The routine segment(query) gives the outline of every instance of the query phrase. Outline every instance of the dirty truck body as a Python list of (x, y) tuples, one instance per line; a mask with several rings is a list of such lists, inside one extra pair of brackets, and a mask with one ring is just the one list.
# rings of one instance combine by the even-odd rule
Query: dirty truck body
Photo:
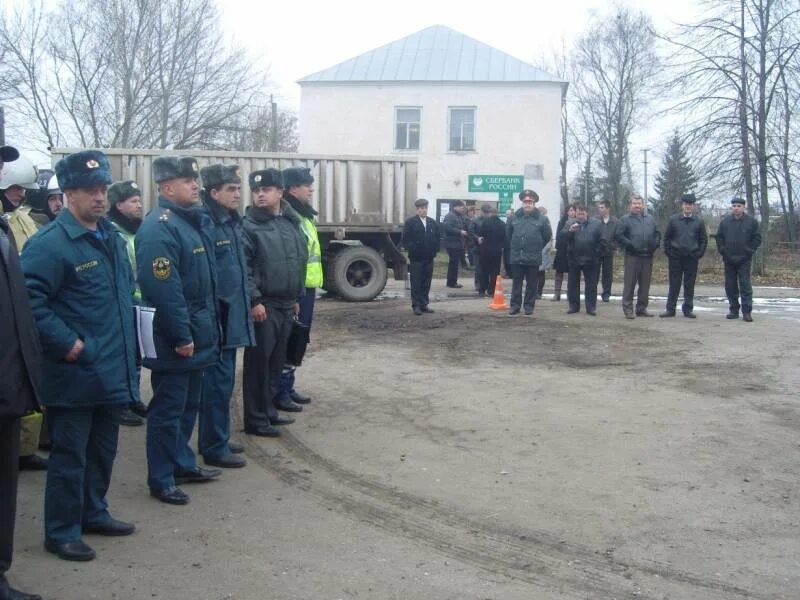
[[(396, 279), (406, 279), (407, 261), (398, 249), (404, 220), (413, 213), (417, 190), (417, 161), (412, 158), (263, 153), (181, 150), (103, 149), (109, 158), (115, 180), (132, 179), (141, 187), (145, 211), (151, 210), (157, 197), (156, 187), (152, 182), (152, 160), (163, 154), (184, 154), (194, 156), (202, 167), (214, 163), (237, 164), (242, 169), (243, 191), (243, 210), (253, 202), (247, 184), (249, 172), (270, 168), (284, 169), (293, 166), (309, 167), (315, 179), (312, 205), (318, 212), (317, 223), (325, 270), (325, 289), (349, 301), (367, 301), (373, 299), (384, 289), (389, 268)], [(63, 156), (80, 149), (58, 147), (52, 154), (54, 163)]]

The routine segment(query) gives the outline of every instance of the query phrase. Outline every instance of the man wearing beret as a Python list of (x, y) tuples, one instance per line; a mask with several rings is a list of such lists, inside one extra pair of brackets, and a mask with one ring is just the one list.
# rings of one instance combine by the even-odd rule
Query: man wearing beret
[(47, 410), (52, 445), (45, 494), (45, 549), (64, 559), (81, 561), (94, 559), (96, 553), (81, 538), (82, 533), (115, 536), (132, 534), (135, 525), (115, 520), (109, 513), (106, 497), (117, 447), (120, 410), (130, 402), (136, 382), (134, 325), (132, 320), (134, 282), (124, 243), (114, 232), (111, 223), (104, 218), (107, 186), (112, 182), (108, 159), (101, 151), (89, 150), (67, 155), (54, 166), (67, 200), (67, 208), (29, 240), (21, 259), (32, 310), (43, 350), (42, 401)]
[[(317, 288), (323, 286), (323, 277), (321, 248), (313, 218), (319, 213), (311, 206), (314, 180), (309, 168), (301, 167), (290, 167), (282, 172), (284, 187), (283, 199), (300, 218), (301, 231), (306, 241), (308, 259), (305, 280), (305, 289), (299, 300), (300, 310), (298, 317), (302, 323), (311, 328)], [(295, 390), (295, 367), (287, 367), (281, 377), (281, 389), (275, 405), (281, 410), (292, 412), (301, 412), (301, 405), (310, 403), (311, 399)]]
[[(142, 222), (143, 214), (143, 206), (141, 196), (141, 191), (136, 183), (130, 179), (113, 183), (108, 190), (108, 201), (110, 206), (108, 216), (117, 233), (125, 243), (128, 257), (135, 277), (136, 273), (135, 244), (135, 235)], [(147, 408), (140, 399), (138, 384), (135, 396), (132, 400), (128, 409), (124, 411), (121, 417), (121, 424), (129, 426), (139, 426), (143, 424), (142, 418), (146, 416)], [(137, 283), (134, 294), (135, 303), (141, 304), (141, 292)], [(141, 368), (137, 366), (137, 382), (139, 378)]]
[(717, 249), (724, 259), (725, 289), (729, 304), (729, 312), (726, 319), (738, 319), (740, 307), (744, 322), (752, 322), (752, 301), (751, 264), (752, 256), (760, 245), (762, 240), (758, 222), (745, 212), (745, 200), (735, 197), (731, 201), (731, 213), (720, 221), (716, 236)]
[[(20, 444), (20, 418), (38, 407), (41, 352), (36, 331), (30, 326), (33, 321), (24, 279), (14, 241), (8, 225), (4, 219), (0, 219), (0, 340), (0, 370), (3, 374), (0, 385), (0, 600), (41, 600), (40, 596), (22, 592), (11, 587), (5, 576), (12, 562), (17, 493), (18, 459)], [(0, 173), (3, 164), (18, 160), (18, 150), (10, 146), (0, 146)]]
[(694, 287), (700, 258), (704, 255), (707, 245), (707, 235), (704, 222), (694, 214), (696, 198), (692, 193), (682, 195), (681, 204), (681, 213), (673, 216), (669, 219), (663, 238), (664, 251), (668, 258), (669, 280), (669, 288), (665, 311), (659, 317), (674, 317), (676, 313), (677, 299), (683, 281), (684, 297), (682, 311), (685, 317), (694, 319), (693, 306)]
[(237, 454), (243, 451), (243, 446), (230, 442), (230, 402), (235, 380), (237, 348), (254, 346), (255, 341), (246, 284), (245, 265), (241, 234), (242, 220), (238, 211), (241, 198), (241, 177), (238, 165), (215, 164), (200, 170), (204, 188), (201, 192), (203, 204), (213, 224), (212, 234), (217, 275), (217, 294), (219, 302), (222, 336), (222, 349), (220, 361), (204, 370), (199, 420), (198, 447), (206, 464), (226, 468), (244, 467), (247, 461)]
[(265, 437), (276, 437), (281, 434), (275, 425), (292, 423), (294, 419), (278, 416), (276, 400), (280, 392), (280, 379), (286, 356), (287, 343), (292, 329), (292, 317), (299, 313), (298, 299), (305, 291), (308, 254), (307, 241), (301, 231), (301, 218), (282, 197), (283, 179), (281, 171), (274, 169), (251, 172), (249, 182), (254, 201), (243, 222), (243, 241), (247, 273), (247, 286), (255, 332), (256, 346), (245, 348), (244, 361), (244, 423), (247, 434)]
[(156, 357), (143, 357), (143, 364), (152, 371), (153, 396), (148, 407), (147, 434), (148, 485), (152, 496), (165, 503), (182, 505), (189, 503), (189, 496), (175, 484), (208, 481), (217, 477), (222, 471), (199, 467), (190, 444), (201, 397), (203, 370), (216, 364), (220, 358), (220, 341), (217, 309), (214, 246), (209, 234), (210, 220), (198, 201), (199, 166), (193, 157), (163, 156), (153, 160), (153, 176), (159, 191), (158, 206), (148, 214), (136, 235), (136, 258), (139, 283), (144, 304), (155, 308), (153, 335)]

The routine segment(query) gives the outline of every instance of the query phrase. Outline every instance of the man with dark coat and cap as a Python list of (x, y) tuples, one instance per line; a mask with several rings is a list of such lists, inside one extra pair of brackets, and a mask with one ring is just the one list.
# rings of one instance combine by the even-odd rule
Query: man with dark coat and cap
[(190, 498), (177, 484), (209, 481), (221, 475), (221, 470), (199, 468), (190, 444), (200, 402), (204, 369), (214, 365), (220, 360), (220, 342), (216, 290), (215, 248), (209, 232), (210, 219), (199, 203), (199, 167), (195, 158), (178, 156), (160, 156), (153, 161), (153, 176), (159, 190), (158, 206), (148, 214), (136, 235), (136, 258), (139, 284), (144, 304), (155, 308), (152, 333), (156, 356), (143, 356), (143, 365), (151, 370), (153, 396), (148, 407), (147, 434), (148, 487), (152, 496), (165, 503), (181, 505), (188, 504)]
[(751, 263), (753, 255), (762, 242), (759, 224), (753, 217), (745, 212), (745, 200), (734, 197), (731, 201), (731, 214), (722, 219), (717, 230), (716, 239), (717, 248), (723, 259), (725, 276), (725, 290), (729, 303), (729, 312), (726, 319), (738, 319), (740, 307), (744, 322), (752, 322), (752, 304)]
[[(2, 376), (0, 380), (0, 600), (41, 600), (40, 596), (22, 592), (11, 587), (6, 577), (12, 561), (16, 510), (18, 462), (20, 442), (20, 418), (38, 407), (41, 351), (31, 312), (23, 275), (14, 241), (7, 223), (0, 218), (0, 340), (0, 372)], [(16, 149), (10, 146), (1, 146), (0, 151), (0, 172), (3, 163), (15, 161), (19, 155)]]
[(283, 197), (283, 179), (281, 171), (274, 169), (251, 172), (249, 182), (254, 204), (248, 211), (243, 224), (243, 242), (247, 273), (247, 288), (254, 325), (256, 346), (245, 348), (243, 384), (244, 424), (246, 434), (264, 437), (277, 437), (281, 432), (274, 426), (293, 423), (293, 418), (278, 415), (276, 399), (280, 394), (280, 380), (286, 357), (287, 344), (292, 328), (293, 316), (300, 312), (298, 298), (305, 293), (308, 252), (307, 239), (301, 231), (301, 218)]
[[(510, 244), (510, 262), (512, 274), (512, 289), (509, 314), (517, 315), (522, 307), (526, 315), (533, 315), (539, 277), (539, 266), (541, 262), (543, 249), (552, 238), (552, 229), (548, 218), (534, 208), (540, 197), (534, 190), (525, 190), (519, 194), (522, 205), (506, 223), (506, 234)], [(525, 283), (525, 291), (523, 299), (523, 287)]]
[(221, 320), (222, 348), (220, 361), (204, 370), (198, 429), (198, 449), (206, 464), (226, 468), (244, 467), (247, 461), (237, 454), (244, 451), (244, 447), (230, 441), (230, 402), (235, 380), (237, 348), (254, 346), (255, 341), (246, 284), (246, 269), (242, 243), (242, 219), (238, 211), (241, 198), (241, 177), (238, 165), (213, 164), (200, 170), (204, 188), (201, 192), (202, 203), (212, 222), (212, 235), (217, 276), (217, 293)]
[(29, 240), (21, 259), (30, 301), (43, 351), (42, 403), (46, 405), (52, 446), (45, 493), (45, 548), (63, 559), (81, 561), (94, 559), (96, 553), (81, 539), (82, 534), (117, 536), (133, 534), (135, 525), (116, 520), (109, 513), (106, 497), (117, 447), (120, 410), (129, 404), (136, 381), (133, 305), (134, 280), (124, 244), (105, 217), (106, 188), (112, 181), (108, 159), (101, 151), (89, 150), (67, 155), (54, 166), (67, 200), (67, 208)]
[(694, 319), (693, 305), (694, 289), (699, 260), (704, 255), (707, 245), (707, 236), (705, 223), (694, 214), (696, 198), (692, 193), (682, 195), (681, 202), (681, 213), (670, 217), (663, 236), (663, 249), (668, 258), (669, 280), (669, 288), (665, 311), (659, 317), (674, 317), (676, 313), (677, 299), (683, 281), (684, 297), (682, 311), (685, 317)]
[[(135, 236), (142, 222), (143, 214), (143, 207), (140, 188), (134, 180), (125, 180), (113, 183), (109, 188), (107, 193), (109, 205), (108, 217), (114, 226), (117, 233), (125, 243), (129, 262), (136, 278)], [(138, 426), (142, 425), (147, 412), (147, 408), (140, 398), (138, 384), (129, 407), (121, 414), (121, 425)], [(141, 304), (141, 293), (137, 282), (133, 298), (136, 304)], [(137, 365), (137, 383), (139, 380), (141, 367)]]
[(427, 216), (428, 208), (428, 200), (421, 198), (415, 201), (416, 215), (411, 217), (405, 222), (402, 234), (402, 245), (408, 250), (411, 291), (412, 310), (417, 317), (425, 313), (432, 313), (433, 309), (429, 308), (429, 295), (433, 271), (433, 261), (439, 249), (440, 237), (438, 226), (435, 220)]
[(454, 200), (450, 202), (450, 210), (441, 222), (442, 240), (442, 246), (448, 253), (448, 264), (446, 280), (446, 286), (450, 288), (463, 288), (462, 284), (458, 283), (458, 274), (459, 266), (464, 260), (464, 240), (468, 235), (467, 226), (464, 215), (466, 207), (462, 200)]
[[(284, 170), (282, 174), (284, 187), (283, 198), (286, 202), (300, 218), (301, 231), (306, 241), (308, 259), (305, 278), (305, 290), (299, 300), (300, 311), (297, 318), (310, 329), (312, 324), (316, 290), (323, 285), (323, 274), (320, 242), (314, 221), (317, 211), (311, 206), (314, 178), (308, 167), (292, 167)], [(295, 367), (287, 367), (281, 377), (281, 388), (275, 405), (281, 410), (292, 412), (300, 412), (303, 405), (311, 402), (311, 398), (300, 393), (295, 388)]]

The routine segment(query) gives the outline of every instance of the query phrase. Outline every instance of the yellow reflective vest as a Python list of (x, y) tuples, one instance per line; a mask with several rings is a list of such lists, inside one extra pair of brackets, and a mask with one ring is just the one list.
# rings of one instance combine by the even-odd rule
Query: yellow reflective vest
[(323, 276), (321, 250), (317, 230), (312, 220), (301, 215), (301, 229), (307, 241), (308, 251), (308, 259), (306, 273), (305, 288), (318, 288), (322, 286), (323, 282)]
[(7, 221), (13, 235), (18, 250), (20, 253), (29, 239), (38, 231), (39, 227), (30, 215), (30, 207), (23, 205), (7, 216)]

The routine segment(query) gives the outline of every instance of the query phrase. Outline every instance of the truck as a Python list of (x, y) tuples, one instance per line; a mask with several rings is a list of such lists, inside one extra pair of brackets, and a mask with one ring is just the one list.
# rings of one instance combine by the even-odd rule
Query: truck
[[(413, 214), (417, 190), (417, 159), (412, 157), (330, 155), (193, 150), (103, 149), (109, 159), (115, 180), (134, 179), (142, 190), (142, 198), (146, 212), (152, 209), (158, 194), (152, 179), (152, 161), (160, 155), (189, 155), (196, 158), (201, 167), (214, 163), (235, 164), (240, 167), (244, 184), (242, 210), (252, 203), (247, 181), (250, 172), (270, 168), (284, 169), (295, 165), (309, 168), (315, 179), (312, 206), (318, 211), (317, 224), (323, 260), (325, 290), (347, 301), (370, 301), (380, 294), (386, 285), (389, 269), (397, 280), (406, 280), (408, 266), (406, 258), (398, 248), (405, 218)], [(52, 151), (53, 162), (80, 149), (72, 148), (57, 148)]]

